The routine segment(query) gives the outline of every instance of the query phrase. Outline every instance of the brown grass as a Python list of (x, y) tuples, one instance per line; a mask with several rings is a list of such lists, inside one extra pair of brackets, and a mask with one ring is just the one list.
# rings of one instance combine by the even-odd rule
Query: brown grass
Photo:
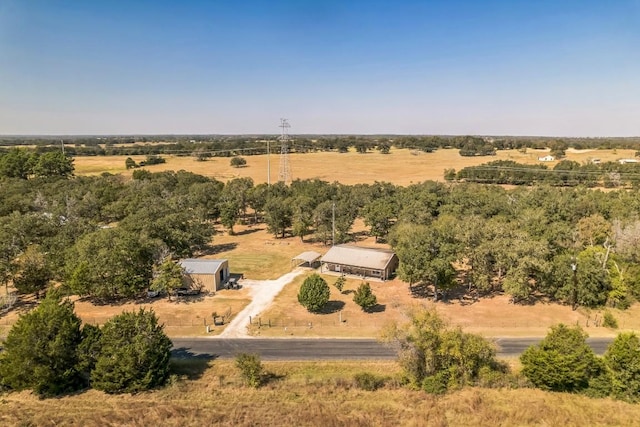
[[(315, 178), (331, 182), (337, 181), (344, 184), (371, 183), (384, 180), (401, 186), (428, 180), (443, 181), (444, 170), (450, 168), (460, 169), (464, 167), (478, 165), (495, 160), (511, 160), (528, 164), (539, 164), (538, 157), (548, 154), (547, 150), (529, 150), (525, 153), (514, 150), (499, 150), (496, 156), (484, 157), (461, 157), (456, 149), (443, 149), (428, 153), (405, 149), (394, 149), (387, 155), (376, 152), (361, 154), (352, 151), (348, 153), (324, 152), (289, 155), (293, 179), (308, 179)], [(213, 158), (204, 162), (198, 162), (192, 157), (163, 156), (168, 161), (164, 164), (145, 167), (151, 171), (186, 170), (223, 181), (239, 177), (251, 177), (256, 184), (267, 181), (267, 155), (246, 156), (247, 168), (231, 168), (229, 158)], [(75, 157), (76, 175), (95, 175), (105, 171), (129, 175), (133, 172), (125, 170), (125, 160), (127, 156), (102, 156), (84, 157)], [(635, 157), (635, 150), (567, 150), (567, 159), (583, 163), (593, 158), (599, 158), (604, 161)], [(278, 155), (271, 155), (271, 182), (278, 180)], [(130, 156), (137, 161), (144, 160), (145, 156)], [(547, 166), (552, 167), (558, 162), (547, 162)]]
[(270, 362), (263, 365), (276, 377), (259, 390), (243, 387), (232, 361), (214, 361), (208, 369), (200, 362), (182, 362), (180, 368), (187, 376), (196, 377), (193, 381), (176, 380), (164, 390), (134, 395), (112, 396), (93, 390), (57, 399), (40, 400), (27, 392), (3, 395), (0, 424), (7, 426), (27, 425), (50, 426), (57, 425), (80, 426), (192, 426), (199, 425), (242, 426), (386, 426), (395, 425), (418, 426), (468, 426), (472, 425), (509, 426), (550, 425), (574, 426), (597, 425), (608, 426), (635, 425), (640, 414), (640, 406), (604, 399), (597, 400), (575, 395), (550, 393), (527, 389), (516, 390), (467, 388), (442, 397), (437, 397), (389, 384), (373, 393), (354, 388), (353, 374), (364, 371), (392, 377), (398, 373), (397, 366), (391, 362)]

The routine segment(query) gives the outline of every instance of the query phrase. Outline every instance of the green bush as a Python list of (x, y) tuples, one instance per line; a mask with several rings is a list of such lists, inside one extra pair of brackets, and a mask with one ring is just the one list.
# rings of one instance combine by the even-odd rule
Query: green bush
[(364, 311), (368, 311), (372, 308), (377, 305), (377, 299), (375, 295), (374, 295), (368, 282), (365, 282), (360, 284), (354, 295), (353, 300), (356, 304), (360, 306)]
[(298, 300), (309, 312), (318, 312), (325, 306), (329, 299), (330, 295), (330, 290), (328, 285), (324, 279), (317, 274), (313, 274), (306, 278), (300, 288), (298, 295)]
[(256, 354), (240, 353), (235, 357), (235, 363), (245, 384), (252, 387), (257, 388), (263, 383), (263, 367), (259, 355)]
[(603, 326), (609, 328), (616, 329), (618, 328), (618, 324), (617, 320), (610, 311), (605, 311), (603, 317)]
[(336, 281), (334, 284), (335, 288), (341, 293), (343, 291), (346, 280), (344, 276), (340, 276)]
[(366, 372), (354, 374), (355, 385), (359, 388), (368, 391), (374, 391), (382, 387), (385, 383), (385, 379), (376, 375)]

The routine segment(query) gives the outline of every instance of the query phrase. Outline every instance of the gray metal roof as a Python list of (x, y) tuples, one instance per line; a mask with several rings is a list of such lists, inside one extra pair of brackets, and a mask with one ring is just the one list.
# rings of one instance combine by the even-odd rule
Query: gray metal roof
[(395, 255), (394, 252), (382, 249), (367, 248), (348, 245), (338, 245), (332, 247), (322, 258), (322, 263), (327, 263), (345, 265), (367, 268), (377, 270), (384, 270)]
[(225, 259), (183, 259), (178, 262), (184, 269), (186, 273), (191, 274), (216, 274), (222, 266), (222, 265), (228, 261)]
[(294, 260), (302, 260), (309, 263), (312, 263), (317, 260), (323, 256), (321, 254), (314, 251), (307, 251), (300, 254), (293, 258), (291, 259)]

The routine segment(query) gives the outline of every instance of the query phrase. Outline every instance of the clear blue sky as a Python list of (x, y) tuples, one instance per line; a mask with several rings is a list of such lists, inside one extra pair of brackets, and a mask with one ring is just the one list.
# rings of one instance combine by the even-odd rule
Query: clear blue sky
[(640, 0), (522, 0), (362, 1), (354, 0), (240, 1), (0, 0), (0, 134), (278, 133), (279, 118), (289, 118), (292, 133), (364, 133), (607, 136), (640, 135)]

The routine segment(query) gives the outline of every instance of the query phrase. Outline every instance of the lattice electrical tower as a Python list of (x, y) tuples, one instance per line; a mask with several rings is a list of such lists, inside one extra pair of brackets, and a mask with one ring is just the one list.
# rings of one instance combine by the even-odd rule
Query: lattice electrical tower
[(288, 133), (288, 128), (290, 128), (290, 124), (288, 123), (287, 119), (281, 118), (281, 122), (280, 126), (282, 130), (281, 135), (279, 139), (281, 142), (280, 167), (279, 172), (279, 181), (289, 184), (291, 183), (291, 171), (290, 167), (289, 158), (288, 147), (290, 140)]

